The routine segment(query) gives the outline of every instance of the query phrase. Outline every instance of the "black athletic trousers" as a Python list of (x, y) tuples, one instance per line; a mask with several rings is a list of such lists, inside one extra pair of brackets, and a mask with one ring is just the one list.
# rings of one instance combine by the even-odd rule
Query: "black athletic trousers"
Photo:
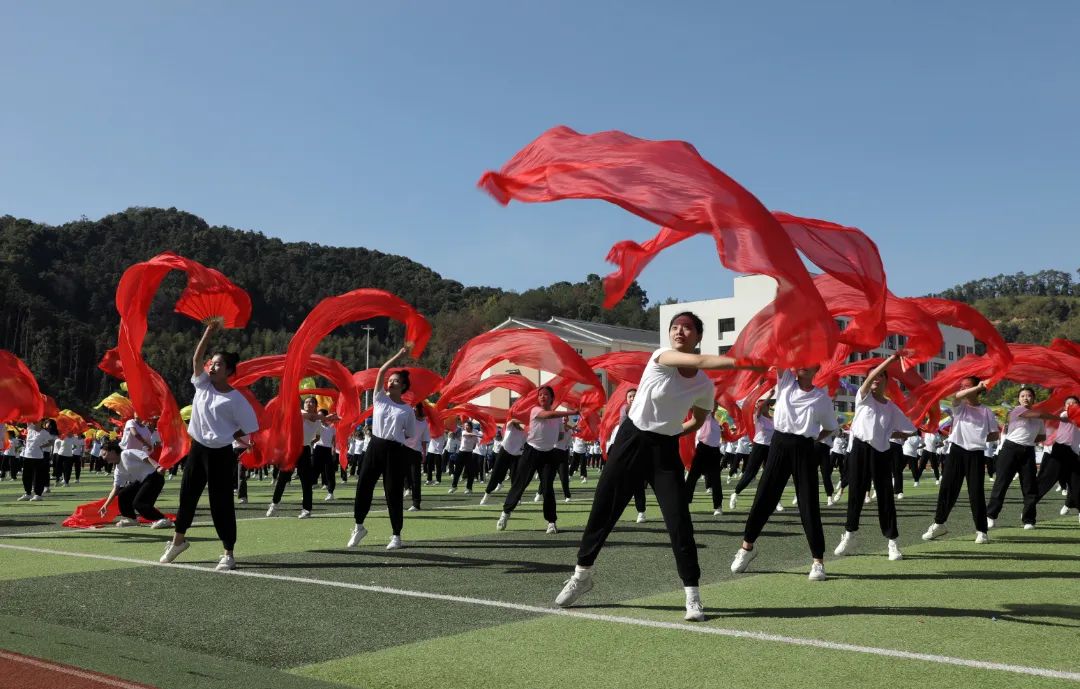
[(678, 437), (639, 430), (628, 417), (620, 426), (616, 439), (609, 452), (607, 464), (597, 483), (595, 495), (578, 553), (578, 566), (592, 566), (609, 535), (637, 489), (645, 483), (652, 484), (670, 538), (678, 572), (684, 586), (699, 586), (700, 571), (692, 521), (685, 497), (684, 469), (679, 454)]
[(406, 447), (405, 452), (408, 457), (408, 470), (407, 477), (411, 483), (411, 495), (412, 505), (418, 509), (421, 507), (422, 495), (422, 485), (421, 478), (424, 459), (423, 454), (419, 451)]
[(1023, 507), (1021, 517), (1024, 524), (1036, 524), (1036, 506), (1039, 500), (1038, 483), (1036, 475), (1035, 450), (1034, 446), (1023, 446), (1006, 439), (1002, 445), (997, 456), (996, 476), (987, 507), (987, 517), (997, 519), (1004, 504), (1005, 496), (1014, 477), (1019, 474), (1021, 491), (1023, 498)]
[(539, 472), (541, 489), (543, 500), (543, 514), (548, 523), (557, 523), (557, 505), (554, 492), (554, 477), (560, 458), (561, 450), (540, 451), (526, 444), (503, 506), (503, 512), (509, 514), (517, 507), (534, 474)]
[(818, 465), (815, 457), (815, 439), (781, 432), (774, 432), (768, 455), (744, 531), (744, 540), (751, 544), (755, 542), (777, 505), (790, 478), (794, 479), (799, 511), (803, 527), (813, 558), (820, 559), (824, 556), (825, 545), (819, 505)]
[(588, 456), (584, 453), (572, 453), (571, 474), (580, 473), (581, 478), (586, 478), (588, 474)]
[(833, 467), (830, 446), (820, 442), (815, 442), (815, 449), (821, 476), (822, 485), (827, 496), (832, 496), (835, 490), (835, 487), (832, 480)]
[(564, 498), (568, 499), (572, 497), (569, 485), (569, 468), (570, 454), (568, 450), (562, 450), (556, 449), (559, 456), (559, 460), (556, 469), (562, 486)]
[(511, 455), (502, 448), (500, 448), (495, 460), (485, 492), (489, 494), (494, 492), (497, 486), (502, 483), (511, 472), (514, 464), (518, 457)]
[(697, 482), (702, 475), (706, 476), (710, 482), (713, 491), (711, 496), (714, 510), (721, 509), (723, 497), (721, 479), (721, 469), (722, 455), (718, 447), (714, 447), (698, 442), (696, 446), (692, 463), (685, 480), (686, 503), (692, 503)]
[(472, 491), (474, 478), (477, 472), (477, 457), (472, 451), (458, 451), (453, 470), (452, 488), (456, 488), (463, 471), (466, 477), (466, 489)]
[(907, 463), (907, 458), (903, 453), (901, 444), (890, 442), (890, 449), (892, 460), (892, 490), (895, 495), (903, 493), (904, 488), (903, 475), (903, 470)]
[(433, 475), (437, 475), (439, 480), (441, 481), (442, 454), (437, 454), (429, 451), (425, 457), (424, 466), (424, 470), (426, 474), (428, 483), (433, 481)]
[(354, 508), (354, 520), (356, 524), (363, 524), (371, 507), (375, 485), (382, 476), (383, 482), (384, 494), (394, 535), (400, 536), (403, 524), (403, 502), (404, 476), (409, 464), (408, 448), (397, 442), (372, 436), (358, 475)]
[(316, 474), (312, 459), (310, 446), (305, 445), (294, 469), (289, 471), (278, 471), (275, 481), (275, 486), (271, 502), (276, 505), (280, 502), (286, 486), (290, 481), (295, 473), (300, 480), (302, 492), (302, 509), (312, 511), (313, 489)]
[(236, 458), (230, 445), (219, 448), (209, 448), (192, 439), (186, 466), (181, 483), (179, 504), (175, 525), (176, 532), (184, 535), (194, 519), (196, 508), (204, 490), (208, 490), (211, 516), (218, 536), (226, 551), (232, 551), (235, 545), (237, 531), (232, 489), (234, 478), (236, 474)]
[(328, 493), (334, 493), (336, 486), (337, 467), (334, 461), (334, 456), (331, 448), (319, 445), (315, 445), (312, 451), (313, 463), (316, 471)]
[(769, 445), (765, 445), (754, 443), (752, 449), (741, 477), (734, 490), (735, 494), (740, 494), (757, 475), (763, 463), (768, 456), (769, 452)]
[(139, 515), (152, 522), (166, 518), (157, 508), (155, 504), (164, 486), (164, 475), (156, 471), (140, 482), (131, 484), (120, 491), (117, 497), (121, 515), (134, 519)]
[(985, 458), (983, 450), (965, 450), (957, 444), (953, 443), (943, 469), (935, 515), (935, 523), (945, 524), (958, 498), (963, 482), (967, 481), (970, 506), (976, 531), (985, 533), (987, 529), (987, 514), (984, 487), (984, 470)]
[(842, 490), (848, 486), (847, 463), (846, 455), (843, 453), (838, 453), (830, 451), (830, 459), (833, 465), (837, 470), (840, 477), (840, 489)]
[(1068, 492), (1066, 499), (1066, 506), (1073, 508), (1080, 508), (1080, 458), (1066, 445), (1059, 443), (1053, 443), (1051, 453), (1044, 453), (1040, 470), (1038, 476), (1038, 495), (1040, 500), (1059, 482), (1067, 484)]
[(49, 468), (49, 462), (47, 455), (39, 459), (25, 458), (23, 462), (23, 469), (22, 476), (24, 491), (27, 494), (33, 494), (41, 496), (49, 480), (48, 472)]
[(862, 440), (852, 437), (852, 448), (847, 461), (849, 487), (846, 524), (845, 529), (850, 532), (858, 532), (865, 498), (872, 480), (877, 492), (877, 505), (880, 529), (883, 535), (888, 539), (898, 539), (897, 517), (891, 483), (893, 457), (891, 451), (881, 452)]

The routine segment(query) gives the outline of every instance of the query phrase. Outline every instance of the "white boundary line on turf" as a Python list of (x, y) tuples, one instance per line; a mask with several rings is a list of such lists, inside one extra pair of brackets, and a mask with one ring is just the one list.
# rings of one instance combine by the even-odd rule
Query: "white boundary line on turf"
[(48, 670), (92, 681), (120, 689), (147, 689), (147, 685), (134, 684), (121, 680), (80, 670), (75, 668), (7, 652), (0, 650), (0, 658), (13, 662), (22, 664), (37, 668)]
[[(1080, 672), (1074, 672), (1017, 665), (829, 641), (726, 628), (658, 621), (632, 617), (592, 613), (576, 610), (544, 607), (469, 597), (370, 585), (242, 570), (233, 570), (226, 575), (315, 585), (431, 600), (477, 605), (542, 615), (550, 615), (618, 624), (753, 640), (919, 661), (976, 669), (996, 671), (1080, 682)], [(155, 561), (87, 553), (70, 552), (0, 543), (0, 548), (33, 553), (100, 560), (163, 567), (221, 575), (208, 567), (175, 563), (164, 565)]]

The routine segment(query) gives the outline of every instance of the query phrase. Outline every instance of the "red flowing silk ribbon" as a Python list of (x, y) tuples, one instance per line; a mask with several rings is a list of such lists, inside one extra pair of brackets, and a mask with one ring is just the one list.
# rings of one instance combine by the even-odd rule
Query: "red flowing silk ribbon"
[[(429, 369), (417, 367), (393, 367), (388, 374), (405, 369), (409, 374), (410, 388), (402, 397), (405, 402), (414, 405), (426, 399), (437, 391), (442, 386), (443, 378), (433, 371)], [(355, 372), (353, 376), (358, 392), (362, 394), (366, 391), (374, 388), (377, 375), (379, 368), (370, 368), (361, 371)]]
[[(333, 330), (348, 323), (382, 317), (392, 318), (405, 325), (405, 341), (412, 343), (412, 357), (419, 357), (431, 336), (431, 326), (423, 316), (405, 301), (387, 291), (364, 288), (322, 300), (310, 313), (293, 336), (288, 347), (281, 385), (283, 390), (297, 389), (317, 345)], [(281, 434), (274, 437), (278, 441), (263, 450), (270, 455), (270, 461), (288, 470), (294, 467), (304, 443), (298, 398), (291, 394), (279, 400), (273, 412), (268, 408), (275, 431)], [(346, 447), (348, 434), (344, 434), (339, 447)], [(335, 385), (341, 391), (346, 382), (335, 380)], [(350, 373), (348, 386), (356, 389)], [(348, 422), (355, 424), (359, 418), (359, 413)]]
[(656, 252), (696, 233), (713, 236), (721, 263), (733, 271), (769, 275), (778, 281), (777, 297), (772, 311), (771, 338), (782, 365), (812, 365), (829, 357), (839, 334), (785, 230), (755, 196), (703, 158), (691, 144), (679, 141), (650, 141), (614, 131), (583, 135), (563, 126), (550, 129), (519, 152), (497, 172), (485, 172), (478, 185), (504, 205), (512, 199), (522, 202), (548, 202), (566, 199), (596, 199), (608, 201), (665, 229), (647, 248), (627, 242), (615, 246), (609, 256), (620, 263), (621, 277), (605, 281), (606, 295), (605, 306), (612, 306), (623, 296), (625, 288)]
[[(1009, 348), (1003, 338), (990, 321), (970, 305), (950, 300), (930, 297), (908, 298), (908, 300), (935, 319), (936, 322), (958, 328), (969, 332), (978, 340), (984, 343), (987, 349), (986, 355), (1003, 373), (1008, 367), (1012, 358)], [(996, 381), (992, 378), (989, 382), (992, 384)]]
[(9, 351), (0, 350), (0, 422), (21, 422), (38, 421), (45, 417), (45, 402), (35, 378), (25, 363)]
[(537, 386), (531, 381), (519, 374), (496, 374), (483, 379), (470, 387), (460, 388), (453, 392), (453, 396), (442, 395), (439, 400), (446, 399), (445, 404), (460, 404), (469, 402), (496, 389), (505, 389), (515, 392), (519, 395), (525, 395), (535, 390)]
[[(110, 504), (104, 517), (98, 512), (105, 502), (105, 497), (101, 499), (77, 506), (71, 515), (62, 522), (62, 526), (70, 528), (94, 528), (111, 525), (120, 515), (118, 500), (114, 499)], [(137, 518), (139, 523), (146, 524), (152, 523), (141, 516)], [(175, 514), (165, 512), (165, 517), (171, 520), (175, 520)]]

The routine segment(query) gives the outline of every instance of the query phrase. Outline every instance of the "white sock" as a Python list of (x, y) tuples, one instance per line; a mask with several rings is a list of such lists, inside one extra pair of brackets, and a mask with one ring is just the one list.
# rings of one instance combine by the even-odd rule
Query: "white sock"
[(699, 586), (685, 586), (684, 588), (687, 602), (698, 600), (700, 600)]
[(574, 577), (580, 580), (586, 579), (591, 576), (593, 567), (585, 567), (578, 565), (575, 568)]

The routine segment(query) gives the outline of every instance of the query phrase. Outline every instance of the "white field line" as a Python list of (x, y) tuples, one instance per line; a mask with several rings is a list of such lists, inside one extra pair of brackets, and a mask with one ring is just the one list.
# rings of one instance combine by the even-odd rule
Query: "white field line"
[(146, 689), (147, 685), (134, 684), (117, 679), (87, 672), (75, 668), (10, 653), (0, 650), (0, 659), (25, 665), (36, 668), (64, 674), (82, 679), (94, 681), (99, 684), (115, 687), (119, 689)]
[[(543, 607), (477, 598), (320, 579), (273, 574), (239, 569), (226, 573), (232, 576), (307, 584), (414, 598), (483, 606), (543, 615), (550, 615), (633, 626), (769, 642), (940, 664), (1080, 682), (1080, 672), (1074, 672), (976, 660), (940, 655), (781, 635), (684, 623), (666, 622), (622, 616), (591, 613), (578, 610)], [(70, 552), (0, 543), (0, 548), (31, 553), (102, 560), (148, 566), (157, 566), (213, 574), (220, 574), (207, 567), (176, 563), (163, 565), (155, 561), (87, 553)]]

